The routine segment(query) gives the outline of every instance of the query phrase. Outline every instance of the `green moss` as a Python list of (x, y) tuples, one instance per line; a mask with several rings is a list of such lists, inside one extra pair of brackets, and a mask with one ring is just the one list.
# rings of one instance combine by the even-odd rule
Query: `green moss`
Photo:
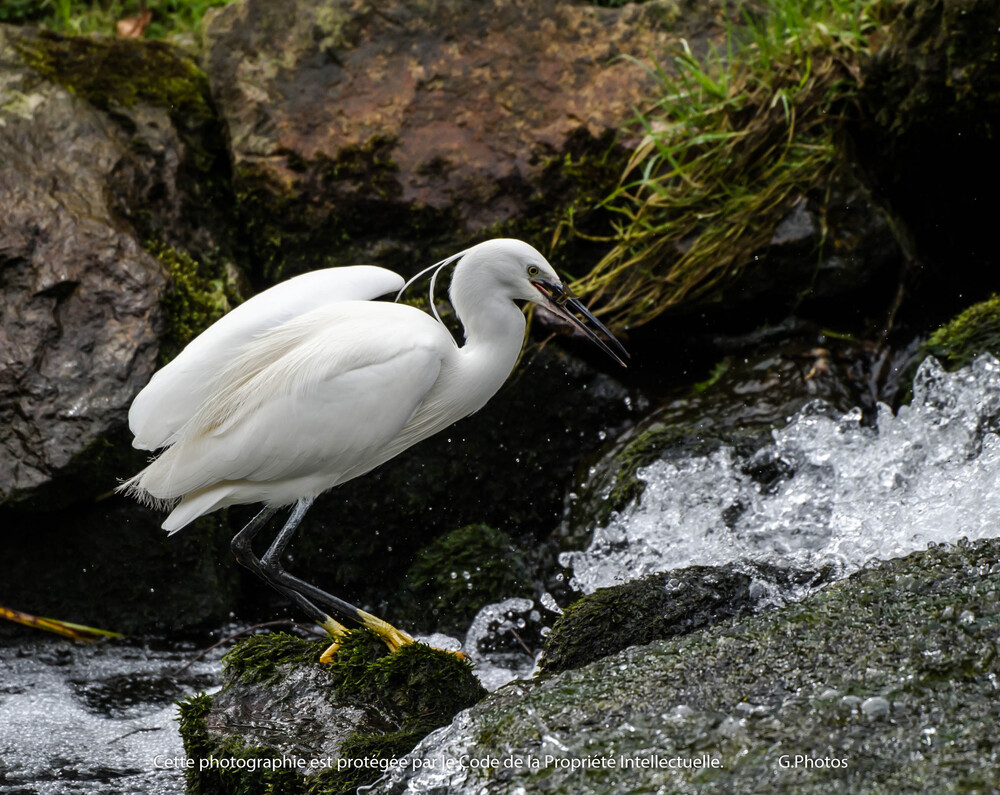
[[(209, 734), (205, 720), (211, 711), (212, 697), (203, 693), (179, 702), (178, 721), (186, 755), (193, 760), (209, 760), (202, 770), (201, 763), (184, 770), (188, 795), (216, 795), (221, 792), (230, 795), (249, 795), (256, 792), (270, 794), (301, 792), (301, 780), (295, 770), (276, 764), (266, 764), (271, 761), (280, 763), (282, 756), (271, 749), (244, 745), (238, 742), (218, 743)], [(251, 767), (247, 760), (255, 760)]]
[[(191, 759), (208, 758), (212, 751), (212, 744), (208, 736), (205, 719), (211, 709), (213, 699), (206, 693), (200, 693), (178, 702), (178, 710), (177, 721), (187, 757)], [(198, 788), (198, 770), (189, 768), (184, 771), (188, 787), (188, 793), (195, 795), (205, 791)]]
[(364, 693), (367, 698), (378, 698), (391, 712), (400, 716), (402, 728), (425, 734), (450, 720), (455, 713), (478, 702), (486, 693), (472, 672), (471, 663), (466, 659), (419, 644), (409, 644), (394, 654), (383, 657), (369, 667), (370, 675)]
[(406, 645), (394, 654), (389, 654), (383, 641), (368, 630), (360, 629), (351, 632), (341, 644), (333, 661), (326, 667), (334, 686), (341, 696), (358, 698), (365, 702), (379, 705), (404, 731), (427, 732), (446, 722), (458, 711), (478, 701), (485, 693), (473, 674), (468, 660), (419, 643)]
[(731, 565), (723, 567), (696, 566), (670, 572), (652, 575), (618, 586), (599, 589), (568, 607), (556, 622), (545, 643), (542, 667), (548, 673), (576, 668), (626, 648), (681, 634), (750, 611), (752, 604), (749, 588), (752, 577)]
[[(225, 688), (266, 685), (281, 688), (280, 679), (299, 666), (317, 666), (329, 681), (328, 700), (335, 705), (354, 704), (371, 708), (382, 718), (381, 723), (396, 728), (350, 735), (337, 750), (343, 759), (391, 759), (407, 754), (428, 732), (448, 722), (456, 712), (476, 704), (485, 694), (466, 659), (420, 644), (411, 644), (390, 655), (383, 641), (367, 629), (357, 629), (347, 634), (331, 664), (322, 664), (317, 660), (329, 641), (310, 641), (284, 633), (253, 636), (238, 645), (224, 657)], [(292, 769), (248, 771), (223, 764), (200, 772), (189, 771), (189, 793), (242, 792), (278, 792), (323, 795), (355, 792), (358, 786), (372, 783), (381, 773), (377, 766), (338, 769), (330, 767), (306, 779)], [(231, 736), (222, 741), (209, 735), (204, 724), (213, 700), (204, 694), (181, 703), (179, 720), (187, 754), (192, 759), (278, 759), (282, 756), (273, 748), (248, 746)]]
[(172, 118), (197, 123), (214, 118), (207, 78), (194, 62), (166, 43), (126, 39), (67, 37), (42, 31), (36, 37), (20, 37), (16, 46), (26, 63), (41, 74), (103, 110), (114, 111), (117, 107), (130, 108), (141, 102), (168, 110)]
[(186, 755), (190, 759), (207, 762), (204, 767), (200, 764), (184, 769), (188, 795), (216, 795), (222, 793), (237, 795), (293, 793), (302, 791), (300, 777), (296, 771), (281, 764), (283, 756), (269, 748), (245, 745), (236, 741), (220, 743), (211, 737), (205, 721), (211, 710), (212, 698), (203, 692), (178, 703), (178, 721)]
[(252, 636), (233, 648), (223, 659), (224, 672), (227, 678), (241, 680), (248, 683), (268, 682), (281, 675), (281, 669), (285, 666), (296, 666), (306, 664), (318, 664), (320, 656), (329, 643), (322, 641), (311, 641), (283, 632)]
[(989, 299), (970, 307), (934, 332), (922, 347), (925, 354), (936, 356), (948, 369), (955, 369), (967, 365), (977, 356), (985, 352), (1000, 357), (1000, 296), (994, 295)]
[(146, 245), (148, 251), (162, 262), (170, 275), (170, 285), (161, 302), (165, 317), (166, 327), (161, 338), (160, 358), (164, 364), (178, 354), (188, 342), (242, 301), (233, 277), (224, 263), (212, 256), (196, 260), (186, 253), (157, 242), (151, 242)]
[(525, 557), (507, 534), (483, 524), (466, 525), (436, 539), (419, 553), (404, 580), (401, 602), (410, 605), (411, 618), (424, 629), (450, 633), (467, 628), (476, 613), (483, 605), (513, 596), (530, 596), (533, 591), (529, 569)]

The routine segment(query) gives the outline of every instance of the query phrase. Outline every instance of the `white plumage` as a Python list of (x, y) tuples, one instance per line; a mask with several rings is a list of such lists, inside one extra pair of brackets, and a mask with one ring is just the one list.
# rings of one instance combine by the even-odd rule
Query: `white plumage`
[[(438, 270), (457, 260), (449, 296), (466, 332), (461, 348), (438, 318), (412, 307), (373, 299), (404, 288), (403, 278), (387, 270), (366, 266), (321, 270), (295, 277), (248, 300), (205, 331), (154, 377), (134, 401), (128, 417), (136, 448), (161, 451), (156, 460), (120, 487), (140, 499), (173, 508), (162, 526), (172, 534), (205, 513), (233, 504), (263, 502), (267, 506), (232, 540), (236, 558), (339, 638), (345, 629), (330, 613), (374, 630), (393, 650), (413, 639), (385, 622), (287, 573), (280, 558), (311, 502), (323, 491), (363, 474), (484, 405), (509, 376), (523, 345), (525, 319), (515, 300), (537, 301), (579, 328), (621, 364), (626, 353), (614, 337), (570, 294), (541, 254), (524, 242), (501, 239), (483, 243), (431, 267), (431, 298)], [(251, 542), (281, 505), (296, 505), (267, 552), (258, 559)], [(336, 643), (320, 659), (329, 661)]]
[(402, 277), (384, 269), (367, 266), (322, 270), (296, 277), (248, 300), (207, 330), (155, 376), (135, 400), (128, 417), (137, 448), (167, 448), (149, 466), (122, 486), (144, 500), (175, 505), (162, 527), (173, 533), (202, 515), (228, 505), (255, 502), (279, 506), (314, 497), (332, 487), (369, 471), (412, 445), (482, 407), (505, 381), (519, 356), (524, 334), (524, 316), (513, 300), (547, 301), (565, 316), (564, 299), (552, 300), (551, 293), (565, 291), (557, 275), (535, 248), (516, 240), (493, 240), (467, 250), (455, 268), (450, 297), (466, 331), (466, 344), (460, 348), (440, 321), (413, 307), (371, 300), (403, 286)]

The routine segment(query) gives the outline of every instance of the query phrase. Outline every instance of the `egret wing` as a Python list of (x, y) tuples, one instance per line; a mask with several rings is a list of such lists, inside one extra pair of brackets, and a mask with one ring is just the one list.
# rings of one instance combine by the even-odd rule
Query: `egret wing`
[(247, 498), (233, 501), (283, 501), (283, 494), (317, 493), (378, 465), (389, 456), (385, 451), (432, 391), (445, 358), (456, 346), (446, 330), (423, 312), (406, 306), (376, 303), (346, 303), (321, 308), (289, 322), (247, 346), (218, 379), (216, 389), (183, 430), (177, 441), (139, 476), (138, 486), (157, 498), (171, 499), (222, 483), (238, 485)]
[(213, 390), (216, 379), (238, 355), (243, 348), (267, 332), (329, 303), (349, 301), (368, 301), (400, 289), (404, 283), (402, 277), (386, 269), (370, 266), (355, 266), (318, 270), (294, 277), (256, 295), (234, 309), (189, 343), (179, 355), (157, 373), (135, 399), (129, 411), (129, 425), (134, 436), (133, 447), (155, 451), (176, 441), (184, 425), (191, 419)]

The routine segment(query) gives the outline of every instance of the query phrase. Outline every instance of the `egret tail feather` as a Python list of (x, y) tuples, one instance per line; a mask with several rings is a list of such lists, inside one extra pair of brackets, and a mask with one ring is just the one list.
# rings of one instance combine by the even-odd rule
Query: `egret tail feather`
[(186, 495), (173, 509), (161, 526), (171, 536), (201, 516), (212, 512), (228, 504), (227, 500), (232, 494), (235, 489), (231, 486), (218, 486)]
[(131, 498), (135, 499), (143, 505), (158, 511), (171, 510), (178, 504), (180, 498), (162, 498), (154, 495), (141, 484), (145, 469), (134, 476), (122, 482), (113, 490), (117, 493), (122, 493)]

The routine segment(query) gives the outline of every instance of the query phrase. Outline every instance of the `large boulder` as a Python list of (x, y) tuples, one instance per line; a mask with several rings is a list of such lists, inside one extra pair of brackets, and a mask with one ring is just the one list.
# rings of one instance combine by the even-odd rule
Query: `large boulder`
[(350, 793), (379, 778), (386, 765), (411, 749), (428, 732), (447, 723), (457, 711), (470, 707), (486, 694), (465, 659), (421, 644), (411, 644), (390, 655), (382, 641), (367, 630), (358, 630), (343, 639), (331, 663), (318, 661), (328, 642), (306, 640), (282, 633), (252, 637), (233, 649), (224, 659), (225, 677), (221, 691), (193, 697), (181, 704), (180, 727), (188, 757), (195, 763), (186, 770), (189, 792), (207, 794), (237, 791), (278, 791), (286, 793)]
[(142, 466), (147, 454), (131, 449), (126, 424), (128, 406), (156, 369), (168, 341), (175, 346), (210, 318), (215, 297), (197, 295), (195, 266), (180, 249), (215, 250), (225, 247), (225, 152), (204, 76), (190, 58), (162, 43), (67, 37), (0, 25), (0, 300), (0, 527), (6, 552), (0, 559), (0, 605), (126, 631), (168, 629), (223, 620), (232, 608), (236, 582), (231, 568), (217, 569), (219, 533), (210, 521), (180, 543), (167, 541), (151, 511), (116, 498), (102, 499), (124, 477)]
[[(540, 216), (553, 217), (587, 181), (600, 181), (598, 158), (574, 178), (563, 167), (566, 161), (615, 148), (614, 163), (622, 164), (624, 150), (611, 146), (617, 132), (649, 94), (655, 79), (628, 55), (643, 59), (662, 48), (665, 25), (676, 22), (692, 37), (708, 24), (690, 8), (681, 22), (675, 3), (652, 3), (613, 9), (553, 0), (479, 3), (397, 0), (387, 3), (340, 0), (304, 3), (293, 0), (243, 0), (205, 15), (206, 70), (231, 135), (236, 186), (254, 263), (269, 279), (325, 264), (371, 260), (408, 269), (430, 251), (448, 253), (515, 220), (541, 231)], [(593, 197), (598, 198), (618, 179), (617, 165)]]
[(996, 640), (1000, 625), (1000, 543), (992, 540), (936, 548), (876, 564), (785, 608), (627, 650), (584, 667), (511, 684), (495, 692), (420, 745), (371, 790), (378, 793), (433, 791), (454, 793), (559, 792), (588, 793), (672, 792), (747, 793), (835, 793), (849, 791), (967, 792), (993, 790), (1000, 753), (991, 741), (997, 718), (994, 683), (1000, 671)]
[(107, 114), (26, 64), (24, 54), (40, 40), (0, 26), (0, 159), (4, 175), (0, 183), (0, 214), (4, 219), (0, 250), (0, 319), (0, 500), (22, 499), (60, 474), (77, 473), (46, 493), (46, 507), (71, 502), (92, 486), (93, 458), (101, 456), (101, 441), (122, 423), (128, 404), (154, 371), (158, 347), (159, 301), (168, 283), (163, 267), (145, 251), (112, 204), (108, 176), (131, 158), (128, 138)]

